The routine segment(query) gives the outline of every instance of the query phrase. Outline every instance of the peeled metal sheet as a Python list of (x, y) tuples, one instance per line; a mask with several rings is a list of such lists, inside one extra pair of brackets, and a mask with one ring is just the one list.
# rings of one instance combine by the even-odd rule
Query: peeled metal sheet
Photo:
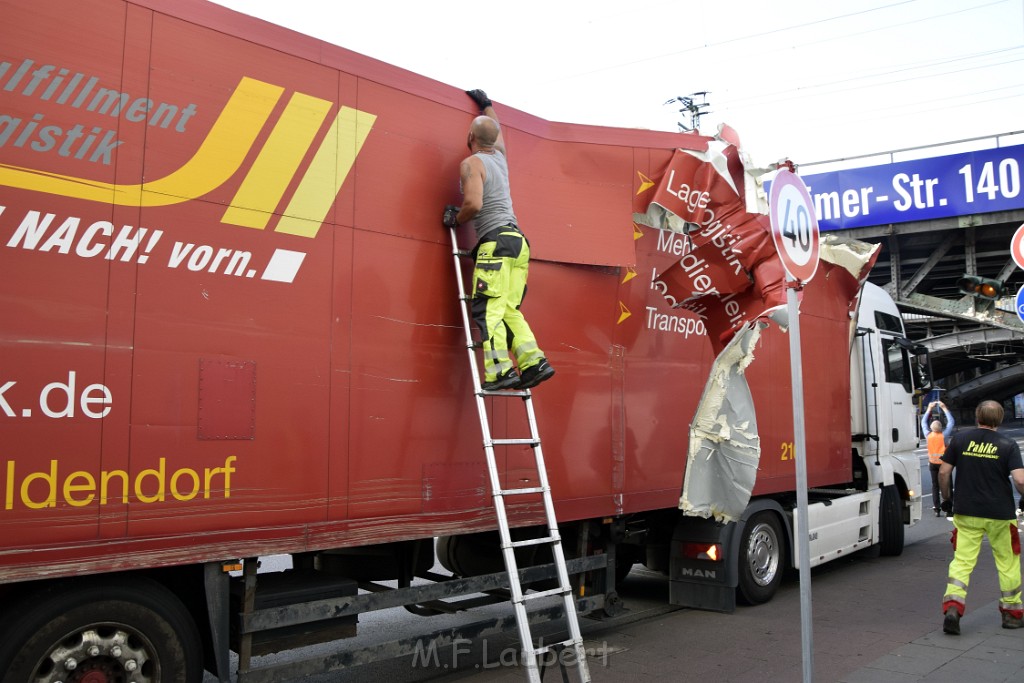
[(688, 462), (679, 507), (688, 516), (712, 517), (723, 522), (736, 521), (747, 506), (756, 478), (760, 449), (754, 405), (744, 371), (754, 359), (754, 348), (766, 323), (759, 320), (742, 327), (717, 357), (699, 403), (690, 431)]

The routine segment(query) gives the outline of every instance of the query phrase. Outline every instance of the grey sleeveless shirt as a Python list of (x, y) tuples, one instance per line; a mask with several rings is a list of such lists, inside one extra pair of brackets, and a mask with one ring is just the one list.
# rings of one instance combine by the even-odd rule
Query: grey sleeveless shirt
[(495, 150), (495, 154), (475, 153), (485, 167), (485, 179), (483, 186), (482, 209), (474, 218), (475, 232), (479, 240), (496, 228), (517, 224), (510, 195), (507, 160), (502, 152)]

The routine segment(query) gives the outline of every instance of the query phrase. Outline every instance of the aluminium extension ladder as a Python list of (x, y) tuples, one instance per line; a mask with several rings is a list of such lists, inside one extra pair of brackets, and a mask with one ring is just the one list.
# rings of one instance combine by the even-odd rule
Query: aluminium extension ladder
[[(469, 310), (471, 297), (466, 295), (460, 258), (470, 254), (459, 250), (455, 228), (449, 228), (460, 303), (476, 403), (480, 419), (484, 447), (504, 560), (509, 579), (511, 597), (529, 683), (540, 683), (541, 675), (538, 658), (550, 652), (560, 660), (563, 648), (573, 648), (580, 683), (591, 682), (572, 588), (570, 583), (542, 451), (530, 390), (486, 391), (482, 389)], [(524, 595), (515, 555), (516, 547), (549, 545), (557, 570), (558, 587)], [(526, 608), (527, 601), (546, 598), (555, 595), (561, 596), (569, 639), (535, 648)], [(536, 538), (512, 541), (505, 504), (506, 496), (541, 494), (546, 518), (547, 535)], [(539, 487), (502, 489), (496, 462), (494, 446), (510, 446), (529, 445), (533, 451)], [(492, 438), (485, 397), (508, 398), (522, 398), (530, 429), (530, 438)], [(565, 678), (564, 662), (560, 662), (563, 674)]]

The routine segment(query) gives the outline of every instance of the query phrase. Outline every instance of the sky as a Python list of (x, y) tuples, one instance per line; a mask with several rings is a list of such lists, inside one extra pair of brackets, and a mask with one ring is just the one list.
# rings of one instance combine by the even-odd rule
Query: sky
[[(483, 88), (493, 100), (548, 120), (673, 131), (692, 122), (671, 99), (706, 90), (700, 132), (712, 135), (723, 122), (737, 130), (753, 164), (765, 165), (787, 157), (802, 165), (983, 137), (982, 141), (847, 163), (853, 165), (955, 153), (969, 149), (1024, 144), (1024, 135), (997, 137), (1024, 129), (1024, 0), (720, 0), (698, 3), (687, 0), (610, 1), (606, 0), (519, 0), (513, 3), (394, 0), (359, 2), (312, 0), (216, 0), (221, 4), (463, 89)], [(821, 165), (807, 172), (829, 170)]]

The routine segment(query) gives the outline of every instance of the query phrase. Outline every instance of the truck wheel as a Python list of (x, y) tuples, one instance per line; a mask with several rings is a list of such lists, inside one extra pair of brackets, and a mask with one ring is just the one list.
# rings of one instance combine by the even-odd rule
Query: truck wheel
[(762, 511), (754, 515), (747, 521), (740, 544), (738, 596), (741, 602), (750, 605), (762, 604), (772, 598), (780, 585), (783, 574), (783, 537), (778, 519), (772, 512)]
[(616, 586), (624, 582), (629, 575), (635, 563), (630, 556), (630, 559), (621, 560), (617, 560), (616, 563), (615, 578)]
[(623, 544), (618, 544), (617, 549), (615, 576), (616, 587), (625, 581), (635, 564), (640, 561), (639, 559), (641, 552), (638, 546), (631, 546)]
[(880, 531), (880, 551), (882, 555), (891, 556), (897, 556), (902, 553), (904, 546), (904, 535), (905, 531), (901, 511), (901, 502), (899, 492), (895, 485), (883, 486), (881, 495), (879, 527)]
[(0, 669), (3, 683), (40, 683), (52, 681), (99, 683), (130, 681), (137, 683), (194, 683), (203, 679), (201, 646), (194, 622), (182, 603), (163, 586), (152, 580), (121, 579), (84, 582), (74, 581), (53, 585), (33, 595), (7, 614), (0, 630)]

